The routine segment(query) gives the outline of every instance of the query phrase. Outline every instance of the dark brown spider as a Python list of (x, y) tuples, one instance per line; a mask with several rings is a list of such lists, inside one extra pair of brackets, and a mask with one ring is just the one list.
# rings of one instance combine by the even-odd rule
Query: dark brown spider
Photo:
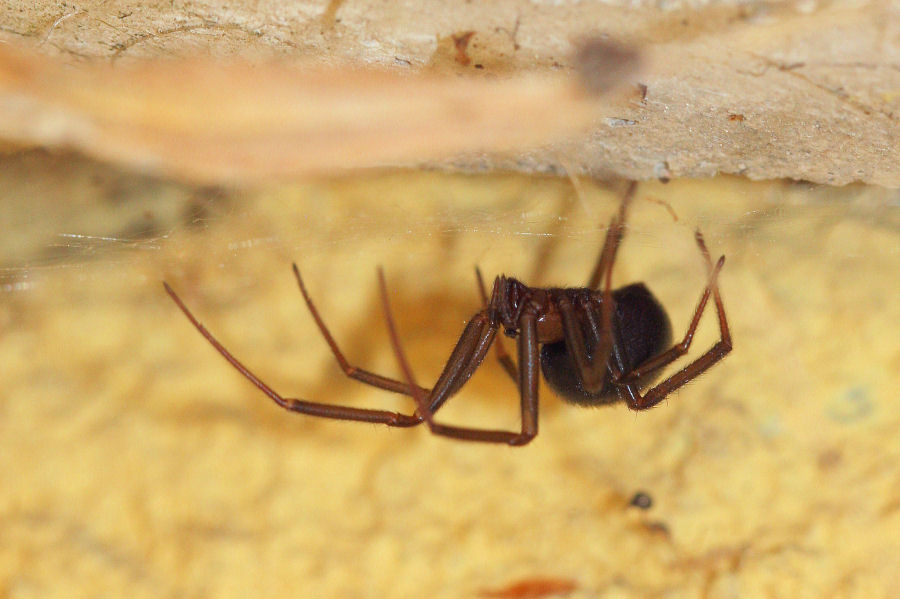
[[(352, 366), (343, 355), (310, 298), (296, 264), (292, 267), (309, 310), (345, 375), (368, 385), (414, 398), (418, 409), (411, 415), (394, 412), (333, 405), (282, 397), (237, 360), (193, 315), (166, 282), (164, 288), (195, 327), (231, 365), (279, 405), (288, 410), (314, 416), (406, 427), (426, 422), (433, 433), (464, 440), (523, 445), (537, 436), (539, 365), (549, 385), (566, 400), (579, 405), (602, 405), (622, 400), (634, 411), (653, 407), (672, 392), (705, 372), (732, 349), (730, 333), (716, 280), (726, 258), (722, 255), (714, 266), (699, 229), (694, 237), (708, 268), (708, 281), (682, 342), (672, 345), (670, 322), (662, 306), (641, 282), (611, 290), (611, 272), (624, 231), (625, 214), (637, 185), (632, 182), (624, 196), (617, 214), (611, 221), (600, 256), (585, 288), (532, 288), (513, 278), (496, 277), (491, 296), (487, 297), (480, 273), (476, 270), (484, 307), (469, 320), (433, 389), (418, 387), (401, 347), (389, 306), (383, 272), (379, 269), (380, 292), (391, 341), (406, 381), (392, 379)], [(516, 432), (444, 425), (434, 421), (433, 414), (462, 388), (483, 361), (501, 327), (506, 335), (518, 339), (518, 368), (497, 339), (497, 358), (506, 372), (519, 385), (521, 401), (521, 430)], [(710, 295), (715, 301), (721, 339), (697, 359), (642, 394), (641, 390), (658, 378), (662, 368), (686, 354)]]

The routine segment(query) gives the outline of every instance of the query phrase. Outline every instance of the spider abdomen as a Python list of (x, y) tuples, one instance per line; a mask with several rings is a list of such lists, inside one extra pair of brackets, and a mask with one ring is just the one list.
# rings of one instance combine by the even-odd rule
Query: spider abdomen
[[(667, 349), (672, 341), (671, 323), (661, 304), (642, 283), (635, 283), (613, 291), (615, 306), (613, 316), (613, 337), (616, 350), (622, 358), (624, 365), (623, 372), (628, 372), (650, 358)], [(603, 384), (597, 392), (590, 392), (584, 388), (578, 368), (564, 341), (543, 344), (541, 351), (541, 368), (548, 385), (565, 400), (578, 405), (601, 405), (616, 402), (620, 399), (607, 371)], [(649, 384), (659, 375), (655, 372), (638, 379), (638, 386), (643, 387)], [(593, 357), (594, 345), (590, 335), (585, 331), (586, 348), (588, 357)]]

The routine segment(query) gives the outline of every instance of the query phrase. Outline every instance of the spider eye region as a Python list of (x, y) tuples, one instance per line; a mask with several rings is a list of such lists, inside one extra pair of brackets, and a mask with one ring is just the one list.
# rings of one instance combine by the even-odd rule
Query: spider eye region
[(518, 332), (516, 329), (510, 328), (505, 328), (504, 331), (504, 335), (505, 335), (510, 338), (515, 338), (518, 336)]

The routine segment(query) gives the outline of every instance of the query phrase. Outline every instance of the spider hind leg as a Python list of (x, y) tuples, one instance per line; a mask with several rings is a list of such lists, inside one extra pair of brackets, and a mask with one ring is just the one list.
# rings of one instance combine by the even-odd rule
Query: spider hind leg
[[(695, 234), (695, 240), (705, 260), (709, 274), (708, 282), (695, 311), (689, 327), (682, 341), (629, 371), (617, 354), (616, 362), (612, 364), (613, 375), (620, 394), (631, 409), (640, 410), (651, 408), (663, 400), (666, 396), (699, 376), (725, 357), (732, 349), (731, 335), (718, 285), (718, 275), (724, 264), (725, 256), (721, 256), (714, 266), (701, 232), (697, 230)], [(716, 310), (721, 338), (707, 351), (679, 371), (670, 376), (642, 395), (638, 383), (645, 376), (675, 361), (689, 351), (697, 326), (711, 294)]]

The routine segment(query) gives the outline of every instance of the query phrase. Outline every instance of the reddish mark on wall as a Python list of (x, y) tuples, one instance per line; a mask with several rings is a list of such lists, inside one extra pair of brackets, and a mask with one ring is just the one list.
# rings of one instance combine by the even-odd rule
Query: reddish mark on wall
[(467, 49), (471, 38), (475, 35), (476, 31), (468, 31), (452, 35), (452, 39), (456, 50), (456, 55), (455, 60), (461, 65), (466, 66), (470, 64), (471, 60), (467, 53)]
[(520, 580), (502, 588), (481, 590), (479, 596), (494, 599), (538, 599), (552, 595), (560, 595), (567, 594), (577, 589), (577, 583), (573, 580), (569, 579), (536, 577)]

